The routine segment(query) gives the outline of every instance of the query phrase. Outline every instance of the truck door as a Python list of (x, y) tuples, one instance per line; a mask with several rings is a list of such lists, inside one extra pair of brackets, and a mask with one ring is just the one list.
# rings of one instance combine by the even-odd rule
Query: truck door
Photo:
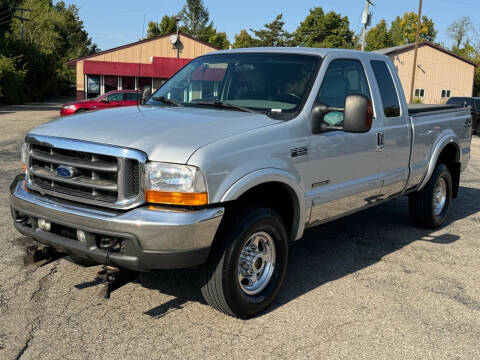
[[(324, 116), (324, 121), (327, 125), (327, 131), (319, 134), (312, 134), (309, 149), (309, 169), (305, 177), (308, 197), (312, 200), (311, 224), (350, 212), (376, 202), (382, 185), (380, 172), (382, 155), (377, 149), (377, 141), (378, 133), (383, 131), (381, 119), (374, 118), (371, 130), (366, 133), (347, 133), (342, 130), (343, 122), (343, 111), (333, 111)], [(326, 57), (323, 66), (327, 66), (318, 95), (317, 101), (331, 107), (344, 108), (345, 98), (351, 94), (362, 94), (372, 99), (371, 91), (364, 66), (358, 59), (350, 58), (334, 59), (329, 62)]]
[(384, 174), (384, 181), (380, 196), (386, 198), (400, 193), (404, 190), (409, 174), (409, 170), (411, 139), (409, 120), (409, 116), (406, 109), (402, 112), (400, 104), (399, 94), (400, 84), (395, 85), (394, 78), (392, 75), (393, 67), (389, 67), (385, 61), (379, 60), (371, 60), (370, 62), (376, 81), (378, 88), (379, 97), (381, 101), (381, 109), (376, 115), (383, 120), (384, 129), (380, 136), (382, 139), (378, 149), (383, 154), (381, 162)]

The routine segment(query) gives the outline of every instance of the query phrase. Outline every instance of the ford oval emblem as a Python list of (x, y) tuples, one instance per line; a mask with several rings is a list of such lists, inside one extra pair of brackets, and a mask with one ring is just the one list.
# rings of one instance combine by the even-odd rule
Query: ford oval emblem
[(57, 175), (66, 178), (72, 178), (75, 174), (75, 168), (69, 166), (59, 165), (56, 169), (56, 171)]

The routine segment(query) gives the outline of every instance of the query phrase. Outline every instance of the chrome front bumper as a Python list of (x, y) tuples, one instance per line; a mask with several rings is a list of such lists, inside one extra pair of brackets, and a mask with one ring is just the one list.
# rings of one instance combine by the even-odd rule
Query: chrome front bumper
[[(19, 181), (11, 187), (10, 205), (16, 228), (23, 234), (31, 237), (40, 242), (65, 252), (101, 263), (105, 260), (106, 252), (98, 247), (99, 240), (103, 237), (114, 237), (120, 239), (122, 246), (110, 256), (112, 264), (121, 267), (136, 270), (147, 271), (153, 269), (185, 268), (202, 264), (208, 256), (210, 248), (224, 212), (224, 207), (208, 208), (196, 211), (154, 207), (141, 207), (125, 212), (95, 208), (47, 196), (25, 189), (23, 181)], [(38, 225), (39, 218), (51, 221), (52, 229), (47, 231), (40, 229)], [(84, 239), (77, 238), (76, 234), (79, 229), (85, 233)]]

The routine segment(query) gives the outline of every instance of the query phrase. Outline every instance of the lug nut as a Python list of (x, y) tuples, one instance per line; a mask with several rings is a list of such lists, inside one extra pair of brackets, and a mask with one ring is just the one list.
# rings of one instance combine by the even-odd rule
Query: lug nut
[(49, 232), (51, 229), (51, 222), (47, 220), (43, 219), (38, 219), (38, 225), (40, 229)]

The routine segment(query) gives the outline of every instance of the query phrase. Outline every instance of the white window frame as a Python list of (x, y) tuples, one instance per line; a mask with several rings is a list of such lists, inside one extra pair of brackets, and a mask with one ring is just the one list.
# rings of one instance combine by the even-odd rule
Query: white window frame
[[(425, 89), (423, 88), (419, 88), (415, 89), (415, 97), (418, 98), (424, 98), (425, 96)], [(419, 94), (417, 97), (416, 93), (417, 95), (417, 91), (418, 89), (418, 94)], [(421, 95), (422, 93), (423, 91), (423, 95)]]
[[(441, 94), (441, 98), (447, 98), (447, 99), (451, 97), (451, 90), (449, 89), (442, 89)], [(445, 91), (445, 96), (443, 96), (443, 94)]]

